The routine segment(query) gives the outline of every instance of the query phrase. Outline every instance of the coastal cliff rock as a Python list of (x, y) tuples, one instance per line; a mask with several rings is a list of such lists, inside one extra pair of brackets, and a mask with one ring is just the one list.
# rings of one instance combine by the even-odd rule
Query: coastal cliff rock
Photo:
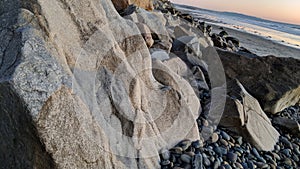
[(152, 0), (112, 0), (113, 3), (115, 8), (119, 11), (124, 10), (129, 7), (129, 5), (133, 4), (139, 7), (143, 8), (147, 10), (152, 10), (154, 9)]
[(300, 65), (300, 60), (292, 58), (281, 58), (273, 56), (259, 57), (250, 58), (234, 53), (221, 50), (217, 50), (224, 66), (225, 72), (228, 79), (237, 79), (243, 84), (250, 94), (257, 98), (261, 105), (264, 111), (275, 114), (281, 111), (286, 108), (294, 105), (300, 102), (300, 73), (299, 69)]
[[(179, 79), (177, 74), (163, 64), (155, 69), (163, 76), (157, 76), (157, 72), (153, 74), (152, 62), (149, 50), (136, 24), (132, 21), (121, 18), (116, 11), (111, 1), (78, 0), (72, 1), (59, 0), (55, 1), (39, 0), (35, 1), (12, 0), (0, 2), (0, 67), (0, 131), (1, 135), (0, 154), (1, 167), (6, 168), (142, 168), (159, 168), (159, 158), (158, 153), (161, 148), (173, 146), (185, 138), (196, 140), (200, 139), (196, 122), (200, 107), (200, 103), (192, 89), (184, 79)], [(147, 21), (156, 18), (152, 25), (143, 22), (153, 31), (164, 27), (156, 25), (164, 25), (163, 20), (159, 20), (150, 13), (144, 15)], [(169, 51), (171, 44), (166, 36), (160, 36), (168, 33), (164, 29), (162, 33), (156, 32)], [(187, 85), (183, 90), (179, 85)]]
[(278, 140), (280, 135), (272, 125), (272, 124), (268, 117), (261, 108), (257, 100), (248, 93), (244, 88), (240, 82), (236, 81), (232, 81), (228, 83), (228, 97), (223, 115), (221, 120), (220, 125), (227, 128), (229, 130), (243, 136), (247, 140), (255, 146), (260, 150), (266, 151), (270, 151), (274, 149), (274, 147)]

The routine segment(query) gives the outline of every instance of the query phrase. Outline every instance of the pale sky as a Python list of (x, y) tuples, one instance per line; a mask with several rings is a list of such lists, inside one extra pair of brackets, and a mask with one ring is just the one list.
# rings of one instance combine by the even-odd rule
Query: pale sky
[(184, 4), (193, 6), (197, 6), (201, 8), (210, 9), (220, 11), (236, 12), (267, 19), (272, 19), (270, 20), (292, 23), (300, 25), (300, 0), (170, 0), (173, 2), (180, 4)]

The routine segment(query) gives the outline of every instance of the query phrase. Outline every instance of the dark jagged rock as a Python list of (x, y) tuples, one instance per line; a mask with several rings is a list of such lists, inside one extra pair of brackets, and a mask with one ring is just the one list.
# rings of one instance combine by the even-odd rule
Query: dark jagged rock
[(281, 111), (286, 108), (294, 105), (300, 102), (300, 73), (299, 69), (300, 65), (300, 60), (292, 58), (279, 58), (274, 56), (260, 57), (249, 58), (239, 54), (222, 50), (217, 50), (221, 59), (226, 73), (227, 79), (238, 79), (245, 87), (260, 103), (263, 109), (267, 112), (274, 114)]

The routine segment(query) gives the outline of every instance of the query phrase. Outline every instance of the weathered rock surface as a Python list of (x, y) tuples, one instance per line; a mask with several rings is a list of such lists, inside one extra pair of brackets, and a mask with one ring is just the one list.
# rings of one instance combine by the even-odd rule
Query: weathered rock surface
[(221, 120), (220, 125), (242, 136), (260, 150), (267, 151), (273, 150), (274, 146), (277, 142), (280, 135), (272, 125), (270, 120), (261, 108), (258, 101), (247, 92), (240, 82), (236, 81), (232, 81), (227, 83), (228, 87), (228, 97), (223, 115)]
[(116, 9), (119, 11), (126, 9), (129, 5), (133, 4), (139, 7), (143, 8), (147, 10), (152, 10), (154, 9), (152, 0), (112, 0), (113, 3)]
[[(36, 1), (11, 0), (0, 2), (0, 71), (0, 132), (1, 136), (0, 153), (0, 163), (3, 168), (153, 168), (159, 168), (159, 161), (158, 150), (164, 147), (173, 146), (179, 141), (185, 138), (195, 140), (199, 139), (196, 122), (200, 104), (192, 89), (187, 82), (162, 63), (155, 71), (161, 71), (161, 76), (153, 75), (150, 53), (136, 24), (129, 20), (121, 18), (115, 10), (111, 1), (78, 0), (72, 1), (61, 0), (57, 1), (40, 0)], [(167, 32), (164, 27), (164, 17), (155, 16), (151, 13), (141, 13), (140, 16), (146, 20), (145, 24), (160, 37), (161, 41), (166, 42), (168, 49), (170, 44)], [(181, 85), (188, 86), (182, 90)]]
[(148, 47), (148, 48), (152, 47), (152, 46), (154, 43), (154, 41), (152, 37), (151, 32), (147, 25), (139, 23), (136, 23), (146, 43)]
[(136, 23), (142, 23), (148, 26), (151, 31), (154, 42), (153, 48), (161, 49), (165, 50), (169, 52), (172, 46), (171, 39), (166, 28), (166, 20), (163, 14), (159, 12), (150, 12), (142, 9), (138, 9), (138, 11), (132, 14), (125, 17), (125, 18), (130, 20)]
[(226, 75), (228, 79), (238, 79), (253, 96), (258, 99), (264, 111), (269, 112), (274, 114), (281, 111), (286, 108), (294, 105), (300, 102), (300, 60), (295, 59), (291, 58), (280, 58), (272, 56), (250, 58), (236, 54), (235, 53), (218, 50), (219, 55), (223, 63)]

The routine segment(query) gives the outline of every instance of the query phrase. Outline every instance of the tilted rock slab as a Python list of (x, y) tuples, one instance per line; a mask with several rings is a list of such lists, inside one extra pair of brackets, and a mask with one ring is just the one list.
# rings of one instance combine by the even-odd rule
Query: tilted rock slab
[(228, 97), (223, 115), (219, 125), (225, 127), (231, 131), (243, 136), (244, 138), (255, 146), (260, 150), (267, 151), (273, 150), (278, 140), (280, 135), (277, 131), (272, 125), (270, 120), (261, 108), (258, 101), (247, 92), (240, 82), (236, 81), (232, 81), (228, 83)]
[[(45, 0), (10, 0), (0, 2), (0, 136), (0, 163), (3, 168), (120, 168), (160, 168), (158, 152), (162, 147), (169, 148), (184, 138), (195, 140), (199, 138), (195, 121), (200, 105), (194, 93), (181, 89), (177, 81), (170, 82), (166, 79), (160, 83), (152, 76), (152, 63), (148, 48), (136, 24), (131, 21), (121, 18), (115, 10), (111, 1), (79, 0), (70, 1), (60, 0), (49, 1)], [(163, 69), (166, 76), (175, 74), (169, 69)], [(193, 102), (193, 107), (188, 106)]]
[(249, 92), (253, 96), (258, 99), (264, 111), (274, 114), (283, 110), (288, 107), (293, 106), (300, 102), (300, 60), (292, 58), (281, 58), (273, 56), (261, 57), (250, 58), (233, 53), (219, 50), (218, 52), (221, 59), (223, 63), (226, 75), (228, 79), (238, 79), (245, 87)]

